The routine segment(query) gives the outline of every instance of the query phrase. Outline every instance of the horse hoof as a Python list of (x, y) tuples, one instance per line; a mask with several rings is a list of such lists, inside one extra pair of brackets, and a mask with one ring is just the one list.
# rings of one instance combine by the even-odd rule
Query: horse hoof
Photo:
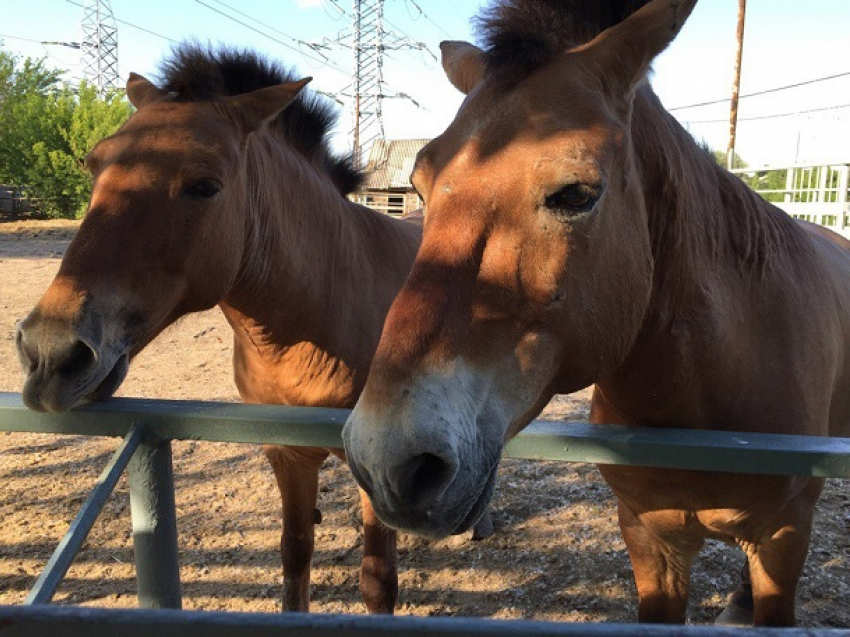
[(721, 626), (736, 626), (740, 627), (753, 625), (754, 615), (753, 610), (744, 608), (733, 603), (728, 603), (720, 615), (715, 619), (714, 624)]
[(494, 525), (489, 511), (486, 511), (478, 522), (474, 525), (471, 539), (474, 541), (480, 541), (488, 538), (494, 534)]
[(313, 523), (317, 525), (321, 524), (323, 517), (322, 519), (322, 514), (320, 510), (318, 508), (314, 508), (313, 515)]

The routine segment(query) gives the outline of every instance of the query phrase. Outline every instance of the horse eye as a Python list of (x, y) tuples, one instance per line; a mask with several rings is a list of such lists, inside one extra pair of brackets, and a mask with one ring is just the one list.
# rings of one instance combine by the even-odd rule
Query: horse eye
[(595, 205), (601, 195), (601, 187), (585, 184), (577, 183), (567, 185), (560, 190), (546, 197), (545, 202), (545, 206), (551, 210), (563, 212), (569, 215), (574, 215), (590, 211)]
[(202, 179), (188, 185), (184, 189), (184, 194), (191, 198), (200, 200), (212, 198), (219, 193), (221, 189), (221, 185), (213, 179)]

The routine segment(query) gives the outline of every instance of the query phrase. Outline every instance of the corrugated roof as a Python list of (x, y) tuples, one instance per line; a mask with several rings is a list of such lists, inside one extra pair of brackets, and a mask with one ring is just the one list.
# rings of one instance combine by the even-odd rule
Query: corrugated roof
[(431, 140), (427, 139), (404, 139), (396, 140), (376, 139), (372, 145), (366, 169), (366, 178), (363, 188), (376, 190), (397, 189), (410, 189), (410, 176), (416, 156), (419, 150)]

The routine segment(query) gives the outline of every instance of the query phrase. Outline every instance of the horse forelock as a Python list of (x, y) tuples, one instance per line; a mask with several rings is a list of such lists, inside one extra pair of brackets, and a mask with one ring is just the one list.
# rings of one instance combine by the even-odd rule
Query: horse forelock
[(560, 53), (591, 40), (604, 30), (617, 24), (650, 0), (502, 0), (476, 18), (477, 29), (484, 43), (489, 68), (502, 70), (511, 69), (527, 71), (544, 65)]
[[(171, 55), (161, 62), (159, 83), (162, 89), (170, 93), (173, 101), (182, 102), (212, 101), (219, 97), (233, 96), (300, 79), (299, 75), (277, 62), (271, 61), (248, 49), (206, 47), (195, 43), (184, 43), (173, 48)], [(362, 183), (363, 175), (354, 165), (352, 156), (338, 156), (329, 148), (329, 136), (338, 118), (329, 102), (314, 93), (304, 90), (276, 119), (274, 129), (286, 142), (327, 173), (339, 190), (345, 195), (353, 191)]]

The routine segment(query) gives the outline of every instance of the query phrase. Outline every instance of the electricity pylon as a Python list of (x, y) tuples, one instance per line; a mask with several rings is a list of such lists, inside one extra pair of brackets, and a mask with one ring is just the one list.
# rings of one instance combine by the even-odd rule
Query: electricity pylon
[(382, 100), (392, 98), (401, 98), (409, 100), (418, 106), (411, 96), (401, 92), (389, 93), (385, 90), (383, 75), (383, 60), (385, 52), (389, 50), (411, 49), (423, 51), (437, 60), (424, 43), (414, 41), (406, 35), (384, 30), (384, 0), (353, 0), (350, 14), (341, 5), (341, 0), (327, 0), (329, 4), (351, 19), (351, 31), (344, 30), (333, 39), (325, 38), (322, 42), (310, 44), (316, 50), (337, 47), (351, 48), (353, 55), (353, 69), (352, 83), (337, 95), (350, 99), (352, 112), (352, 130), (351, 134), (355, 161), (361, 167), (366, 151), (375, 139), (384, 137)]
[(86, 0), (83, 9), (83, 18), (81, 22), (82, 35), (80, 44), (82, 71), (83, 78), (96, 86), (100, 96), (119, 87), (117, 51), (117, 28), (109, 0)]
[(354, 66), (353, 95), (353, 143), (356, 165), (360, 165), (362, 161), (361, 151), (364, 147), (371, 144), (376, 138), (384, 136), (381, 102), (383, 95), (383, 0), (354, 0), (353, 13), (353, 42)]

